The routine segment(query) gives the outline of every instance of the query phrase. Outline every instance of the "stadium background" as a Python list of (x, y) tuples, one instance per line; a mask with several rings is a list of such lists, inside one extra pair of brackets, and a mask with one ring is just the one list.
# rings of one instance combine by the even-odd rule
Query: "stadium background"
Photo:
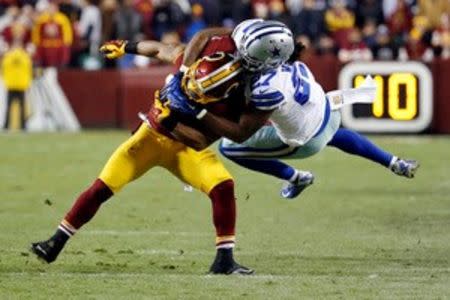
[(450, 133), (450, 124), (445, 117), (450, 114), (450, 106), (446, 100), (450, 97), (450, 89), (445, 81), (450, 72), (450, 3), (446, 0), (431, 1), (391, 0), (378, 1), (370, 0), (355, 1), (349, 0), (227, 0), (219, 1), (157, 0), (49, 1), (1, 1), (0, 10), (0, 52), (4, 54), (17, 39), (30, 55), (36, 68), (58, 67), (58, 79), (82, 127), (104, 127), (131, 128), (137, 124), (136, 113), (147, 109), (154, 90), (161, 85), (165, 76), (174, 69), (169, 66), (164, 66), (151, 59), (128, 55), (117, 61), (106, 61), (98, 54), (98, 47), (104, 41), (118, 38), (133, 41), (144, 39), (154, 39), (169, 43), (187, 42), (198, 31), (209, 26), (226, 26), (231, 28), (246, 18), (257, 17), (279, 20), (289, 25), (298, 40), (303, 42), (308, 48), (298, 57), (307, 63), (326, 90), (338, 89), (339, 72), (344, 64), (354, 61), (419, 61), (426, 64), (432, 73), (433, 81), (432, 99), (423, 100), (433, 102), (435, 108), (431, 124), (424, 132)]

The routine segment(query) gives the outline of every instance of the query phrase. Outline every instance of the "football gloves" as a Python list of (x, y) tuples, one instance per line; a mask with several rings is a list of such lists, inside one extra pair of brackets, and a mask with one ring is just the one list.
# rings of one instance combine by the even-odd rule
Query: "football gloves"
[(160, 96), (163, 101), (168, 100), (168, 106), (171, 110), (179, 112), (179, 113), (195, 117), (200, 120), (206, 113), (206, 110), (189, 99), (184, 93), (181, 86), (181, 81), (184, 74), (182, 72), (178, 72), (160, 92)]
[(129, 41), (123, 40), (112, 40), (106, 42), (101, 46), (99, 50), (104, 54), (106, 58), (111, 59), (116, 59), (122, 57), (125, 53), (125, 47), (128, 42)]

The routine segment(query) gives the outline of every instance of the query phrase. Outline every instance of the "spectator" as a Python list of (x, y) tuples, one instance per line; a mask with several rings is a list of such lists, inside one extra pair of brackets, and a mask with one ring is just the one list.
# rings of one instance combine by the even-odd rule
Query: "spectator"
[[(203, 9), (203, 17), (205, 21), (208, 26), (219, 26), (221, 23), (222, 18), (221, 13), (222, 13), (221, 9), (221, 5), (223, 1), (209, 0), (193, 0), (192, 2), (192, 6), (196, 4), (200, 4)], [(240, 0), (240, 9), (238, 10), (242, 10), (245, 6), (244, 2), (248, 2), (248, 0)]]
[(139, 0), (135, 1), (134, 6), (135, 10), (140, 14), (142, 22), (142, 26), (145, 34), (147, 38), (153, 38), (151, 27), (153, 16), (153, 6), (151, 0)]
[(161, 39), (164, 32), (181, 30), (181, 26), (185, 21), (185, 16), (180, 6), (175, 2), (167, 0), (154, 0), (154, 15), (152, 23), (152, 29), (156, 39)]
[(103, 41), (101, 42), (110, 40), (114, 38), (115, 36), (115, 18), (116, 12), (118, 8), (118, 5), (116, 0), (102, 0), (99, 7), (101, 12), (102, 26), (102, 35), (101, 40)]
[(450, 0), (418, 0), (418, 15), (425, 16), (428, 20), (430, 27), (436, 27), (440, 26), (442, 14), (450, 12)]
[(115, 23), (117, 35), (117, 38), (132, 41), (136, 41), (142, 38), (142, 21), (141, 17), (138, 12), (134, 10), (133, 4), (133, 0), (123, 0), (119, 8), (116, 12), (115, 17)]
[(324, 32), (324, 11), (317, 8), (314, 0), (304, 0), (304, 5), (300, 12), (296, 15), (292, 15), (291, 20), (291, 26), (293, 31), (295, 35), (306, 35), (311, 41), (315, 42), (318, 38), (320, 34)]
[(436, 56), (440, 56), (444, 59), (450, 59), (450, 13), (444, 13), (441, 17), (441, 21), (439, 26), (433, 31), (432, 36), (432, 45), (435, 51)]
[(273, 0), (269, 1), (269, 11), (268, 13), (269, 19), (274, 20), (287, 24), (289, 23), (288, 15), (287, 15), (284, 4), (282, 0)]
[(4, 55), (1, 66), (1, 73), (4, 84), (7, 90), (7, 94), (6, 117), (3, 126), (4, 129), (25, 129), (25, 91), (30, 87), (32, 78), (32, 64), (30, 56), (25, 50), (22, 43), (25, 39), (26, 30), (22, 23), (14, 22), (10, 28), (11, 28), (12, 39), (10, 48)]
[(256, 18), (267, 19), (269, 15), (269, 7), (267, 1), (254, 1), (252, 2), (252, 6), (253, 16)]
[[(223, 1), (215, 1), (220, 3), (220, 12), (221, 20), (226, 22), (230, 24), (229, 18), (233, 20), (233, 25), (237, 24), (246, 19), (254, 17), (253, 13), (251, 0), (225, 0)], [(208, 0), (213, 1), (215, 0)]]
[(203, 11), (204, 13), (203, 7), (199, 4), (194, 4), (192, 7), (192, 19), (188, 25), (187, 26), (185, 36), (185, 42), (187, 42), (192, 39), (193, 36), (199, 31), (203, 30), (207, 26), (205, 21), (203, 17)]
[(397, 0), (397, 4), (395, 8), (389, 17), (387, 17), (386, 22), (393, 41), (396, 44), (400, 47), (405, 44), (405, 37), (410, 30), (412, 25), (412, 14), (405, 0)]
[(326, 11), (325, 16), (325, 20), (328, 30), (332, 33), (333, 37), (338, 45), (339, 46), (344, 43), (348, 38), (348, 34), (355, 24), (355, 16), (351, 11), (346, 8), (346, 0), (331, 0), (331, 7)]
[(36, 19), (32, 32), (32, 40), (36, 47), (36, 56), (37, 64), (44, 67), (59, 67), (64, 66), (70, 61), (70, 50), (73, 40), (73, 34), (72, 27), (67, 17), (59, 11), (58, 5), (54, 2), (50, 2), (45, 10)]
[(337, 47), (333, 39), (329, 36), (325, 34), (324, 34), (319, 37), (317, 44), (317, 54), (322, 56), (323, 55), (336, 55), (337, 51)]
[(368, 20), (372, 20), (375, 21), (376, 25), (381, 24), (383, 21), (383, 15), (382, 6), (380, 2), (381, 1), (373, 0), (361, 0), (363, 1), (358, 1), (356, 13), (356, 22), (359, 26), (363, 26)]
[(373, 56), (375, 60), (396, 60), (399, 55), (399, 49), (392, 41), (390, 37), (389, 30), (386, 25), (380, 25), (377, 30), (376, 35), (376, 42), (372, 49)]
[(409, 33), (406, 48), (407, 54), (409, 59), (416, 60), (424, 60), (428, 61), (432, 59), (432, 52), (429, 47), (431, 35), (431, 33), (429, 30), (429, 23), (427, 18), (423, 16), (416, 16), (413, 20), (413, 27)]
[(349, 30), (347, 38), (347, 42), (343, 44), (341, 48), (338, 53), (338, 57), (340, 61), (345, 63), (351, 61), (359, 60), (368, 61), (372, 60), (372, 54), (370, 50), (367, 46), (362, 40), (362, 36), (360, 30), (356, 28)]
[(325, 19), (327, 27), (330, 32), (337, 32), (341, 30), (346, 30), (354, 27), (355, 23), (355, 17), (353, 13), (346, 8), (346, 0), (332, 0), (330, 9), (327, 10), (325, 14)]
[[(392, 14), (396, 9), (400, 0), (382, 0), (382, 6), (384, 18), (385, 20), (391, 16)], [(415, 4), (416, 4), (417, 0), (404, 0), (403, 2), (405, 3), (409, 10), (410, 8), (410, 11)]]
[(64, 14), (71, 22), (71, 23), (75, 23), (79, 19), (80, 13), (80, 7), (77, 5), (71, 0), (59, 0), (58, 3), (59, 8), (60, 12)]
[(77, 27), (81, 39), (85, 41), (87, 45), (87, 52), (92, 55), (96, 55), (101, 42), (101, 15), (100, 11), (98, 7), (92, 4), (92, 0), (81, 0), (81, 15), (80, 20)]
[(376, 36), (377, 32), (377, 28), (376, 23), (373, 19), (368, 19), (365, 23), (362, 29), (363, 42), (371, 49), (376, 46), (377, 41)]
[(10, 7), (4, 9), (4, 13), (0, 15), (0, 32), (4, 30), (6, 28), (11, 25), (14, 20), (20, 15), (20, 9), (16, 6), (8, 6)]

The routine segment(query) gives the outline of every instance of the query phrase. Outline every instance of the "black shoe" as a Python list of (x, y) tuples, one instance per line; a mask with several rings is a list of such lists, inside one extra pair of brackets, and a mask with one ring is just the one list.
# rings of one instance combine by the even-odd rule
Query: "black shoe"
[(55, 261), (58, 255), (62, 249), (64, 245), (58, 245), (54, 240), (50, 239), (48, 240), (35, 243), (32, 243), (30, 248), (31, 252), (32, 252), (37, 255), (38, 258), (48, 263)]
[(250, 275), (254, 273), (254, 270), (248, 268), (240, 265), (234, 261), (232, 249), (218, 249), (215, 260), (211, 266), (209, 272), (211, 274), (220, 274), (229, 275), (233, 274), (246, 275)]

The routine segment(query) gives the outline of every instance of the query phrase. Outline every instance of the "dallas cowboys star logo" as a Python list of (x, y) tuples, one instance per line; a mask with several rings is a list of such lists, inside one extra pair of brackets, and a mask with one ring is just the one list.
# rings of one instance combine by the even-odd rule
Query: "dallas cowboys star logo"
[(271, 52), (274, 57), (279, 57), (280, 55), (281, 49), (280, 49), (276, 47), (274, 47), (274, 48)]

